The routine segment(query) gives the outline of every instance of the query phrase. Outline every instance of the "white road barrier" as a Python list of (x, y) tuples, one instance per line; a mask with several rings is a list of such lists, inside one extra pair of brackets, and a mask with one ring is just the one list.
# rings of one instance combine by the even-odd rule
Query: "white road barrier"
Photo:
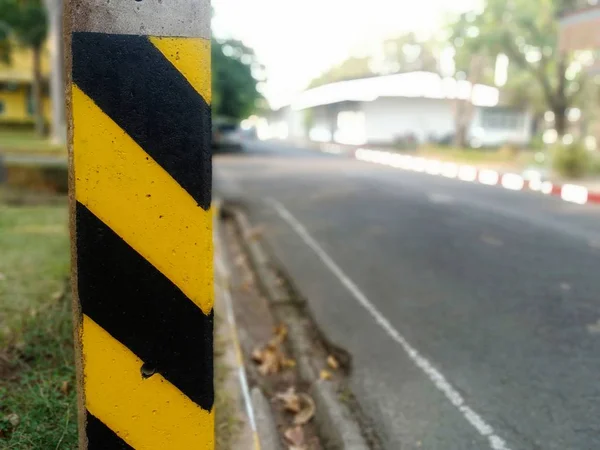
[(502, 174), (501, 185), (505, 188), (511, 190), (521, 190), (524, 188), (525, 182), (522, 176), (512, 173)]
[(488, 169), (484, 169), (479, 171), (478, 177), (478, 181), (482, 184), (489, 185), (494, 185), (498, 184), (500, 176), (498, 172)]
[(584, 205), (583, 204), (587, 203), (588, 197), (588, 191), (585, 187), (578, 185), (568, 184), (564, 184), (561, 189), (561, 198), (566, 201), (575, 203)]
[[(355, 158), (359, 160), (376, 163), (400, 169), (426, 173), (432, 175), (439, 175), (448, 178), (457, 178), (463, 181), (476, 182), (486, 185), (499, 185), (509, 190), (519, 191), (527, 188), (532, 191), (540, 192), (548, 195), (558, 191), (551, 181), (543, 181), (539, 178), (533, 178), (526, 180), (524, 176), (514, 173), (501, 174), (495, 170), (487, 169), (479, 170), (475, 167), (470, 165), (460, 165), (450, 162), (445, 162), (435, 159), (431, 159), (393, 152), (382, 151), (365, 148), (358, 148), (355, 153)], [(590, 201), (590, 194), (585, 186), (566, 184), (560, 188), (560, 196), (562, 200), (582, 205)], [(331, 147), (327, 147), (326, 151), (331, 151)]]

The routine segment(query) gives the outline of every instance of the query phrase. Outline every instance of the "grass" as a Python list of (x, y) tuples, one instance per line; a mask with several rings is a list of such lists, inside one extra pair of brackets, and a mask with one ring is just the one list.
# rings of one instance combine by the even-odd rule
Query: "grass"
[(452, 147), (423, 147), (416, 152), (421, 156), (429, 158), (437, 158), (441, 160), (477, 165), (485, 165), (503, 168), (524, 168), (535, 164), (534, 155), (535, 151), (526, 151), (514, 152), (507, 148), (502, 148), (497, 150), (467, 149)]
[[(70, 295), (66, 283), (69, 272), (69, 244), (66, 200), (43, 205), (11, 206), (2, 203), (3, 192), (0, 192), (0, 448), (4, 450), (53, 450), (77, 448), (77, 410)], [(233, 374), (225, 359), (228, 343), (218, 334), (215, 340), (215, 421), (217, 450), (232, 450), (240, 428), (236, 402), (226, 387)]]
[(0, 204), (0, 317), (0, 448), (18, 450), (49, 449), (71, 449), (77, 447), (77, 409), (75, 399), (75, 371), (74, 367), (70, 299), (65, 285), (69, 270), (69, 246), (66, 201), (56, 205), (23, 206), (19, 207)]
[(15, 152), (21, 152), (47, 154), (66, 154), (66, 150), (64, 146), (52, 144), (49, 139), (36, 135), (34, 131), (26, 130), (12, 130), (0, 129), (0, 151)]

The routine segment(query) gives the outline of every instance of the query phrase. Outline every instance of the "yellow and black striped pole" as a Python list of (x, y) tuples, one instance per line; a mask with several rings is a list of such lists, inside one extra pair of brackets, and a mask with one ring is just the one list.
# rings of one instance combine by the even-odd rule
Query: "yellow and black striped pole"
[(208, 0), (70, 0), (65, 9), (69, 131), (71, 203), (75, 318), (80, 386), (80, 448), (109, 450), (116, 449), (213, 449), (213, 298), (210, 124), (210, 6)]

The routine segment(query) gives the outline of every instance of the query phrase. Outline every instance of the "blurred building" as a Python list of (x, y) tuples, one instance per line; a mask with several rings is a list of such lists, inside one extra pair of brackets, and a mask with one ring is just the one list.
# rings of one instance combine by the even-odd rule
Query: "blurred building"
[[(10, 64), (0, 63), (0, 125), (33, 125), (34, 121), (32, 96), (33, 62), (31, 50), (15, 46), (12, 55)], [(42, 108), (47, 121), (50, 122), (51, 108), (48, 85), (49, 65), (49, 53), (45, 50), (42, 55), (42, 72), (43, 76), (42, 89)]]
[[(563, 11), (559, 19), (560, 28), (559, 41), (559, 46), (562, 51), (591, 50), (600, 50), (600, 5), (592, 5), (587, 1), (582, 2), (574, 2), (572, 8)], [(595, 66), (596, 70), (600, 69), (600, 66)]]
[(499, 92), (495, 87), (478, 84), (472, 86), (468, 81), (444, 78), (433, 72), (413, 72), (336, 82), (305, 91), (289, 105), (276, 112), (271, 121), (276, 136), (355, 145), (389, 145), (410, 147), (428, 142), (452, 144), (456, 127), (457, 107), (466, 101), (473, 105), (467, 133), (468, 142), (476, 147), (501, 145), (505, 143), (527, 144), (531, 137), (531, 117), (527, 111), (498, 106)]

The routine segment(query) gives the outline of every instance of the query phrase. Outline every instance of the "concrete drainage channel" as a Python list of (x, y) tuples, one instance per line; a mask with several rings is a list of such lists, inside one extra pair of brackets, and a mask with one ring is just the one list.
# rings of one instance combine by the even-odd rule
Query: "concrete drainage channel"
[[(270, 311), (276, 320), (288, 329), (286, 347), (296, 362), (297, 376), (306, 387), (315, 404), (314, 424), (318, 433), (321, 449), (381, 449), (378, 438), (348, 388), (343, 371), (339, 370), (335, 376), (324, 380), (319, 368), (326, 367), (327, 355), (334, 355), (341, 363), (341, 367), (350, 368), (349, 357), (342, 351), (329, 344), (319, 331), (304, 302), (291, 282), (280, 269), (276, 268), (265, 251), (246, 216), (240, 209), (232, 205), (223, 204), (221, 208), (220, 229), (226, 221), (233, 223), (237, 238), (251, 268), (257, 287), (267, 300)], [(270, 402), (254, 388), (252, 398), (256, 416), (262, 418), (256, 422), (262, 450), (280, 449), (283, 439), (273, 439), (273, 432), (276, 427)]]

